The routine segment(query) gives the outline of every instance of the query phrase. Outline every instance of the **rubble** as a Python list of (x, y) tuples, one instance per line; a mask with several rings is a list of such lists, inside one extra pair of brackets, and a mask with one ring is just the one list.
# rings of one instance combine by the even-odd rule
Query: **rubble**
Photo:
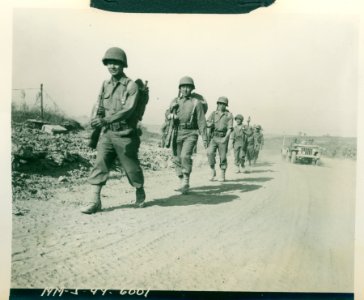
[(49, 124), (51, 125), (43, 125), (41, 130), (47, 133), (53, 134), (66, 133), (68, 131), (65, 127), (58, 125), (53, 125)]
[[(36, 128), (30, 128), (25, 124), (13, 124), (12, 131), (12, 166), (13, 200), (27, 200), (35, 198), (42, 200), (47, 200), (52, 196), (49, 187), (55, 188), (63, 186), (85, 183), (91, 168), (96, 157), (96, 151), (88, 147), (85, 138), (89, 135), (84, 131), (69, 131), (63, 134), (50, 134)], [(157, 139), (144, 139), (139, 150), (139, 157), (143, 170), (148, 171), (153, 171), (172, 167), (172, 157), (170, 149), (159, 148)], [(115, 169), (124, 174), (119, 163), (116, 160)]]

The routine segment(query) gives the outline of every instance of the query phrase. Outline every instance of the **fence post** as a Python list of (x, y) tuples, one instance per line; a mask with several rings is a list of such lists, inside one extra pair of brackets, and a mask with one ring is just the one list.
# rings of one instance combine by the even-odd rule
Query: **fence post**
[(41, 82), (40, 89), (40, 95), (41, 111), (41, 119), (43, 122), (43, 116), (44, 118), (43, 111), (43, 85)]

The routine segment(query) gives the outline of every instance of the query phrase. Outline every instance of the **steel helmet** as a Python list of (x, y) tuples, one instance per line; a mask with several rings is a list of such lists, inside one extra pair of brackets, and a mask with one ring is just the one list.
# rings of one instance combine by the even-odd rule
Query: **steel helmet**
[(261, 125), (256, 125), (255, 128), (261, 130), (262, 129)]
[(106, 65), (108, 59), (109, 60), (115, 60), (120, 61), (122, 62), (124, 67), (127, 67), (127, 59), (125, 51), (120, 48), (116, 47), (112, 47), (107, 50), (102, 60), (103, 64)]
[(242, 122), (244, 119), (244, 118), (241, 114), (237, 114), (239, 115), (236, 115), (234, 119), (237, 120), (235, 119), (240, 119)]
[(228, 105), (228, 98), (226, 97), (219, 97), (217, 101), (217, 103), (221, 103), (226, 105), (227, 107)]
[(179, 88), (183, 85), (191, 85), (193, 88), (194, 90), (195, 88), (194, 82), (192, 78), (188, 76), (185, 76), (181, 78), (179, 82)]

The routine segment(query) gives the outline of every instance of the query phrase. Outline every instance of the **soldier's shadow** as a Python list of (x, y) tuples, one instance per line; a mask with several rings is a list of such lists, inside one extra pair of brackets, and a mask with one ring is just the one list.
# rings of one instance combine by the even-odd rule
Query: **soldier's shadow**
[[(146, 201), (145, 207), (158, 206), (166, 207), (177, 206), (200, 205), (215, 205), (232, 201), (241, 198), (237, 195), (226, 194), (224, 193), (239, 191), (237, 192), (244, 193), (254, 191), (262, 187), (262, 184), (250, 183), (251, 182), (258, 182), (256, 183), (266, 182), (274, 178), (271, 177), (259, 177), (257, 178), (245, 178), (233, 180), (230, 180), (222, 184), (216, 185), (209, 185), (196, 187), (192, 187), (186, 195), (175, 195), (165, 198), (158, 198), (150, 201)], [(125, 204), (122, 205), (105, 209), (102, 211), (112, 211), (118, 209), (133, 208), (134, 204)]]
[(227, 192), (238, 191), (242, 193), (247, 192), (253, 191), (261, 188), (261, 185), (257, 184), (226, 183), (220, 185), (212, 186), (210, 185), (191, 188), (187, 195), (175, 195), (165, 198), (156, 199), (148, 202), (146, 202), (146, 207), (157, 206), (167, 206), (165, 207), (174, 206), (202, 205), (214, 205), (229, 202), (241, 198), (236, 195), (227, 194), (223, 194)]
[(274, 172), (276, 171), (269, 169), (265, 169), (267, 170), (252, 170), (248, 173), (265, 173), (270, 172)]
[(274, 165), (274, 163), (267, 161), (259, 161), (254, 165), (252, 166), (255, 167), (253, 166), (257, 167), (261, 167), (266, 166), (264, 167), (269, 167)]
[(227, 181), (229, 182), (265, 182), (269, 181), (273, 179), (272, 177), (257, 177), (255, 178), (245, 178), (230, 180)]

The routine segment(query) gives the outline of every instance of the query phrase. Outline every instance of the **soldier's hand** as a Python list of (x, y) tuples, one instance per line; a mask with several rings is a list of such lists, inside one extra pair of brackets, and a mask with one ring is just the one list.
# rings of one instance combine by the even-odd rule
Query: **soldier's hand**
[(91, 122), (91, 126), (94, 128), (99, 128), (107, 124), (106, 123), (104, 120), (105, 119), (100, 118), (94, 118)]
[(106, 115), (105, 114), (105, 108), (101, 106), (100, 106), (97, 111), (97, 115), (102, 116)]
[(206, 140), (204, 140), (203, 143), (204, 148), (207, 149), (208, 147), (208, 141)]
[(172, 110), (177, 109), (179, 105), (178, 106), (178, 102), (177, 104), (176, 102), (172, 104), (170, 108)]

